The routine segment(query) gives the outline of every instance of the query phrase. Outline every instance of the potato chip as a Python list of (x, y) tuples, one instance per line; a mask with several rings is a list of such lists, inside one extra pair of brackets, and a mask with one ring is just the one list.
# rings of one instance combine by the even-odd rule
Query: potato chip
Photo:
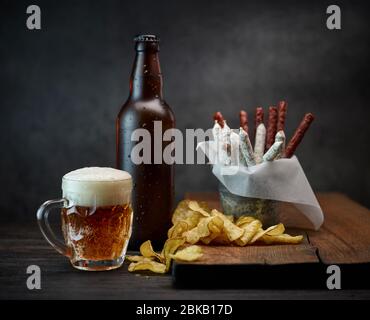
[(172, 223), (175, 224), (179, 221), (182, 220), (184, 220), (190, 216), (193, 212), (190, 208), (189, 210), (188, 204), (190, 200), (182, 200), (184, 201), (180, 201), (175, 210), (172, 216)]
[(285, 228), (283, 224), (281, 223), (280, 222), (277, 226), (265, 234), (271, 236), (275, 236), (283, 234), (285, 232)]
[(185, 243), (185, 238), (177, 238), (173, 239), (167, 239), (165, 243), (162, 251), (165, 262), (165, 267), (166, 273), (169, 269), (171, 264), (171, 255), (175, 253), (177, 249)]
[(248, 224), (246, 223), (242, 225), (242, 229), (244, 229), (244, 234), (239, 239), (235, 240), (235, 243), (240, 246), (244, 246), (250, 242), (251, 240), (262, 227), (262, 223), (258, 220), (253, 220)]
[(228, 219), (222, 213), (215, 209), (213, 209), (211, 213), (213, 217), (214, 216), (217, 216), (221, 218), (223, 220), (224, 224), (223, 229), (225, 233), (231, 242), (239, 238), (243, 235), (244, 231), (244, 230), (235, 225)]
[(184, 232), (188, 230), (189, 227), (187, 222), (185, 220), (181, 220), (174, 224), (168, 231), (168, 239), (181, 237)]
[(194, 201), (190, 201), (188, 204), (188, 206), (191, 210), (201, 213), (203, 216), (208, 217), (211, 215), (199, 205), (198, 202)]
[(225, 216), (230, 222), (234, 223), (234, 216), (232, 215), (225, 215)]
[(150, 261), (154, 259), (155, 258), (147, 258), (143, 256), (133, 255), (126, 255), (126, 259), (131, 262), (148, 261)]
[(196, 245), (192, 245), (181, 250), (179, 250), (174, 254), (170, 257), (176, 261), (180, 260), (181, 261), (193, 261), (197, 260), (203, 256), (202, 249), (201, 247)]
[(151, 242), (150, 240), (146, 240), (140, 247), (140, 252), (144, 257), (149, 258), (153, 257), (160, 261), (160, 262), (164, 262), (164, 260), (162, 256), (154, 251), (152, 247)]
[(212, 240), (212, 244), (221, 245), (230, 245), (231, 243), (228, 236), (227, 235), (224, 231), (219, 234), (219, 235)]
[(252, 221), (257, 220), (253, 217), (249, 216), (242, 216), (238, 218), (235, 224), (240, 227), (242, 227), (242, 225), (251, 223)]
[(165, 264), (153, 261), (141, 261), (137, 262), (133, 262), (129, 264), (128, 271), (130, 272), (148, 270), (157, 273), (165, 273), (166, 271), (166, 266)]
[(223, 221), (220, 217), (215, 216), (213, 217), (212, 217), (208, 224), (208, 228), (210, 232), (210, 233), (208, 236), (200, 238), (200, 241), (204, 243), (204, 244), (208, 244), (219, 235), (222, 233), (223, 229), (224, 222)]
[(197, 226), (200, 220), (200, 219), (204, 217), (201, 213), (193, 211), (186, 219), (182, 220), (180, 220), (186, 222), (188, 226), (188, 230), (189, 230)]
[(216, 233), (216, 232), (211, 233), (209, 236), (201, 238), (200, 241), (207, 245), (209, 244), (216, 238), (221, 234), (222, 230), (218, 230), (220, 231)]
[(210, 231), (208, 227), (209, 222), (212, 220), (212, 217), (208, 217), (206, 218), (202, 218), (199, 223), (196, 227), (182, 234), (185, 238), (187, 243), (194, 244), (198, 242), (200, 238), (206, 237), (210, 235)]
[[(175, 224), (179, 221), (181, 220), (185, 220), (189, 217), (193, 215), (195, 211), (191, 210), (188, 205), (191, 200), (183, 200), (181, 201), (180, 201), (173, 214), (172, 219), (172, 223)], [(206, 211), (209, 210), (206, 202), (197, 202), (198, 206), (202, 209)], [(196, 212), (200, 215), (201, 213)]]
[(278, 228), (278, 225), (275, 225), (270, 227), (269, 228), (265, 230), (264, 231), (261, 227), (258, 231), (253, 237), (250, 241), (249, 243), (253, 243), (257, 241), (259, 239), (264, 235), (273, 230), (276, 228)]
[(267, 235), (262, 236), (261, 241), (262, 241), (267, 244), (296, 244), (300, 243), (303, 239), (303, 236), (301, 235), (296, 236), (292, 236), (288, 234), (283, 234), (272, 236), (265, 234)]
[(223, 228), (224, 224), (223, 220), (219, 217), (217, 216), (213, 216), (215, 217), (212, 217), (208, 224), (208, 229), (209, 229), (211, 233), (221, 233)]

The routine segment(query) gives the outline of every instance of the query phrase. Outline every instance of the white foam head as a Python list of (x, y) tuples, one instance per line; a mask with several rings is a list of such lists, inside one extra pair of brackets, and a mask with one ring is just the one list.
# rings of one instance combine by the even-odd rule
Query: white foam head
[(123, 204), (129, 203), (132, 189), (132, 179), (129, 173), (117, 169), (104, 167), (87, 167), (75, 170), (68, 173), (63, 176), (62, 183), (63, 198), (67, 199), (75, 205), (92, 207), (97, 206), (103, 206)]

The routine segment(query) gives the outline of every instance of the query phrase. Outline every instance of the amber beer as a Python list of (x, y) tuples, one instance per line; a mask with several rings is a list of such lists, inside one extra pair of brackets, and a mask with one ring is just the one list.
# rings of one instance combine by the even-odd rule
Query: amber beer
[[(88, 167), (69, 172), (62, 179), (62, 186), (63, 198), (47, 201), (40, 207), (37, 213), (38, 224), (47, 241), (59, 252), (68, 257), (75, 268), (86, 270), (108, 270), (117, 268), (122, 265), (132, 230), (133, 211), (130, 204), (132, 185), (132, 180), (129, 173), (112, 168)], [(50, 228), (48, 221), (49, 211), (54, 208), (61, 208), (62, 231), (64, 236), (65, 244), (58, 240)]]
[(120, 258), (125, 247), (126, 248), (130, 237), (132, 214), (132, 210), (129, 204), (101, 206), (96, 207), (92, 206), (74, 206), (71, 208), (62, 208), (62, 228), (64, 237), (67, 245), (73, 253), (71, 261), (75, 263), (79, 261), (94, 260), (92, 261), (115, 260)]
[[(136, 54), (131, 76), (129, 97), (119, 113), (116, 124), (116, 144), (117, 168), (129, 172), (132, 176), (134, 182), (132, 200), (135, 216), (133, 224), (133, 233), (129, 245), (131, 249), (138, 249), (142, 242), (150, 239), (155, 247), (160, 247), (166, 238), (173, 206), (174, 190), (174, 166), (163, 163), (154, 160), (154, 149), (159, 147), (162, 151), (171, 142), (154, 141), (154, 121), (160, 121), (162, 126), (162, 132), (175, 127), (174, 115), (168, 104), (164, 101), (162, 91), (163, 83), (159, 60), (159, 39), (153, 35), (140, 35), (135, 38), (135, 46)], [(131, 150), (138, 142), (131, 140), (132, 134), (138, 128), (147, 130), (151, 136), (151, 164), (135, 164), (131, 157)]]

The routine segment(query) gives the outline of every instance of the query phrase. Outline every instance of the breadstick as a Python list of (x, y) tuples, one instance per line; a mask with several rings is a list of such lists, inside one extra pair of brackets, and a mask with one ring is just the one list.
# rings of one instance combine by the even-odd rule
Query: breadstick
[(255, 160), (257, 164), (262, 162), (265, 146), (266, 133), (266, 129), (263, 123), (260, 123), (257, 128), (256, 132), (255, 145), (254, 150), (254, 154)]
[(314, 119), (314, 117), (312, 113), (306, 113), (304, 117), (287, 146), (285, 151), (285, 155), (287, 158), (291, 158), (299, 144), (303, 138), (305, 133)]
[(282, 149), (283, 143), (282, 141), (276, 141), (263, 156), (263, 161), (272, 161), (280, 154)]
[(276, 132), (277, 132), (277, 126), (278, 114), (277, 107), (273, 106), (270, 106), (269, 109), (269, 114), (267, 131), (266, 146), (266, 150), (270, 149), (270, 147), (274, 144)]
[(285, 127), (285, 123), (287, 108), (287, 103), (284, 101), (280, 101), (278, 107), (278, 118), (277, 131), (284, 131)]
[(240, 145), (239, 143), (241, 154), (245, 162), (248, 166), (254, 166), (256, 163), (254, 157), (253, 149), (247, 132), (242, 128), (241, 127), (239, 133)]

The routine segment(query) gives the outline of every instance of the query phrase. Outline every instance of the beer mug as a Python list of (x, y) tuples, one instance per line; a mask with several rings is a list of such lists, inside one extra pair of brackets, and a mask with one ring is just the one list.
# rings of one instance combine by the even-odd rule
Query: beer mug
[[(62, 179), (62, 198), (45, 202), (37, 211), (38, 224), (46, 240), (60, 253), (68, 257), (76, 269), (94, 271), (115, 269), (121, 266), (124, 260), (129, 239), (131, 235), (133, 214), (131, 207), (132, 180), (130, 174), (124, 171), (111, 168), (90, 167), (68, 172)], [(49, 225), (48, 218), (50, 211), (58, 207), (61, 213), (62, 229), (65, 242), (64, 243), (57, 238)]]

